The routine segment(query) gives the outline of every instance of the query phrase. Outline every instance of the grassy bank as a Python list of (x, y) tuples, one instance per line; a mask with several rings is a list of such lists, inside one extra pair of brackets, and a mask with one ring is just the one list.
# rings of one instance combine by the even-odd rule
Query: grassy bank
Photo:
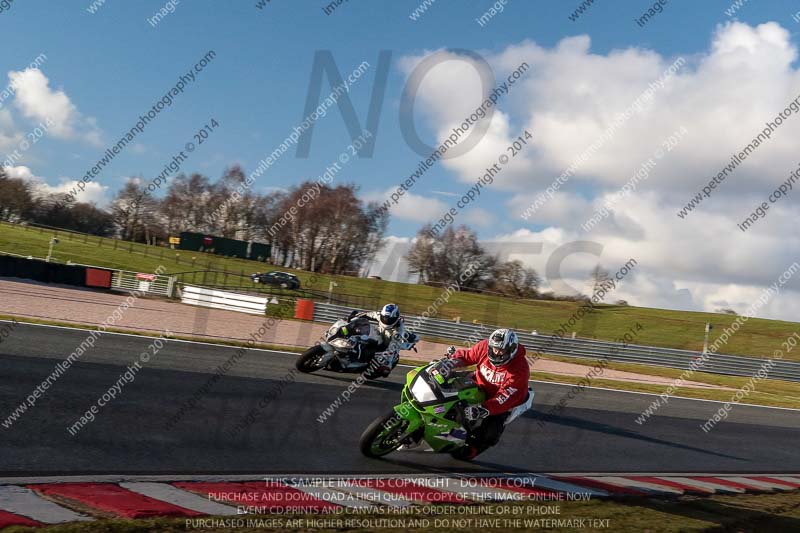
[[(596, 312), (580, 321), (574, 328), (578, 336), (615, 341), (637, 323), (642, 325), (635, 342), (639, 344), (694, 350), (702, 349), (705, 322), (713, 324), (711, 342), (736, 318), (728, 315), (609, 305), (600, 305)], [(271, 268), (261, 263), (200, 253), (173, 250), (94, 237), (61, 235), (54, 254), (56, 260), (152, 273), (161, 264), (171, 273), (205, 269), (207, 265), (216, 270), (245, 275)], [(519, 300), (472, 293), (456, 293), (439, 310), (438, 318), (460, 317), (465, 322), (477, 321), (482, 323), (508, 326), (525, 331), (537, 330), (543, 334), (552, 332), (569, 319), (579, 306), (573, 302)], [(421, 313), (443, 293), (440, 288), (353, 277), (317, 275), (313, 289), (327, 292), (331, 281), (338, 283), (335, 292), (374, 297), (376, 302), (396, 301), (406, 313)], [(800, 329), (797, 323), (757, 319), (751, 319), (742, 326), (720, 352), (757, 357), (768, 357), (777, 349), (781, 349), (781, 342)], [(0, 251), (39, 257), (46, 256), (52, 232), (0, 223)], [(306, 271), (291, 271), (305, 282), (311, 275)], [(800, 360), (800, 349), (786, 355), (786, 360)]]

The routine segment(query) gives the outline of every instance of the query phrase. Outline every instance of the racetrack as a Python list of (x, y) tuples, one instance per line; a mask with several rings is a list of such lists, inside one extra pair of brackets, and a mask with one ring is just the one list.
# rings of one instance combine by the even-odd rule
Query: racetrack
[[(229, 359), (238, 348), (170, 341), (90, 424), (73, 437), (66, 431), (152, 342), (150, 338), (107, 333), (28, 410), (8, 430), (0, 425), (0, 475), (123, 474), (230, 474), (317, 473), (336, 474), (486, 470), (506, 472), (800, 472), (800, 456), (796, 449), (800, 418), (799, 411), (736, 405), (728, 419), (706, 434), (699, 427), (722, 405), (715, 402), (673, 399), (642, 427), (633, 422), (654, 396), (586, 388), (557, 415), (543, 415), (567, 393), (567, 386), (537, 383), (533, 410), (507, 428), (501, 444), (470, 463), (457, 462), (445, 454), (396, 453), (383, 460), (368, 460), (358, 451), (358, 437), (370, 421), (397, 403), (406, 368), (398, 368), (390, 379), (366, 383), (323, 424), (316, 420), (350, 383), (355, 375), (321, 373), (297, 376), (248, 428), (232, 438), (227, 434), (257, 404), (263, 395), (292, 369), (296, 355), (258, 350), (248, 351), (172, 429), (164, 428), (183, 403), (208, 382), (218, 365)], [(88, 331), (21, 324), (0, 345), (0, 423), (7, 417), (55, 367), (86, 338)], [(547, 424), (540, 428), (537, 422), (543, 416)]]

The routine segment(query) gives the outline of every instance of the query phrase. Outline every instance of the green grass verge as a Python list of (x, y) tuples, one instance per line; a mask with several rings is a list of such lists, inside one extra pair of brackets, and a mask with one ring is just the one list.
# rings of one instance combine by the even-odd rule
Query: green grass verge
[[(244, 515), (226, 518), (230, 520), (241, 520), (243, 527), (195, 527), (203, 523), (171, 518), (160, 518), (141, 520), (101, 520), (94, 522), (52, 526), (44, 529), (21, 527), (6, 528), (7, 533), (34, 533), (38, 531), (57, 533), (123, 533), (156, 532), (174, 533), (188, 531), (199, 533), (229, 531), (241, 533), (291, 531), (337, 532), (358, 530), (370, 532), (397, 533), (411, 530), (460, 531), (502, 531), (527, 529), (557, 532), (594, 531), (669, 533), (796, 531), (800, 520), (800, 494), (794, 493), (698, 497), (684, 497), (663, 500), (634, 498), (621, 500), (591, 500), (584, 502), (534, 502), (476, 505), (460, 511), (450, 506), (418, 507), (407, 509), (401, 514), (369, 515), (347, 512), (329, 515)], [(225, 517), (206, 518), (208, 526), (216, 519), (220, 525)], [(549, 521), (562, 520), (561, 524)]]
[[(271, 266), (255, 262), (181, 250), (177, 260), (175, 250), (61, 232), (54, 254), (56, 260), (152, 273), (161, 264), (171, 273), (205, 269), (209, 263), (212, 269), (247, 275), (255, 271), (269, 270)], [(600, 305), (595, 313), (578, 322), (574, 329), (579, 337), (614, 340), (619, 338), (638, 322), (644, 327), (637, 334), (635, 343), (691, 350), (702, 350), (704, 324), (709, 321), (714, 327), (711, 342), (735, 318), (727, 315), (610, 305)], [(544, 334), (554, 331), (576, 311), (578, 304), (571, 302), (516, 300), (494, 296), (462, 292), (452, 294), (449, 301), (439, 308), (437, 317), (448, 319), (460, 316), (464, 322), (478, 321), (482, 323), (503, 325), (527, 332), (535, 329)], [(444, 292), (434, 287), (344, 276), (317, 275), (312, 290), (327, 291), (332, 280), (338, 284), (335, 290), (339, 293), (374, 298), (376, 302), (396, 301), (407, 314), (420, 314)], [(748, 356), (768, 357), (777, 349), (781, 349), (781, 342), (800, 329), (797, 323), (750, 318), (732, 337), (721, 352)], [(52, 231), (1, 223), (0, 228), (0, 251), (39, 257), (46, 256)], [(293, 272), (305, 283), (311, 276), (309, 272), (284, 269)], [(787, 360), (800, 360), (800, 350), (786, 354)]]

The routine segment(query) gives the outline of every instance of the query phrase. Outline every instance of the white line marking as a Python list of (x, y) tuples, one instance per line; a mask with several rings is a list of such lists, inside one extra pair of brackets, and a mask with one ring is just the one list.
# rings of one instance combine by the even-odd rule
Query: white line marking
[[(661, 396), (657, 393), (652, 393), (635, 391), (631, 391), (598, 387), (585, 386), (584, 389), (592, 389), (631, 394), (654, 396)], [(792, 411), (800, 411), (800, 408), (792, 408), (772, 406), (768, 406), (744, 403), (737, 403), (737, 405), (766, 409), (770, 409)], [(672, 395), (671, 398), (693, 401), (707, 402), (724, 404), (727, 401), (677, 396)], [(530, 380), (530, 382), (573, 387), (576, 384), (573, 384), (534, 380)]]
[[(273, 353), (288, 354), (295, 356), (301, 355), (299, 352), (292, 352), (262, 348), (232, 345), (228, 344), (179, 339), (170, 338), (172, 339), (161, 339), (165, 342), (173, 342), (191, 344), (196, 344), (228, 349), (239, 349), (244, 347), (249, 350)], [(90, 332), (98, 329), (94, 327), (88, 327), (84, 328), (45, 324), (17, 321), (20, 324), (30, 326), (43, 327), (76, 331), (83, 331)], [(113, 335), (138, 338), (141, 339), (156, 339), (160, 337), (149, 334), (134, 334), (110, 331), (105, 331), (102, 335)], [(0, 322), (6, 322), (11, 323), (11, 320), (0, 319)], [(237, 339), (220, 339), (227, 340), (239, 342)], [(240, 341), (246, 345), (246, 338)]]
[[(224, 344), (180, 339), (163, 339), (167, 342), (174, 342), (203, 345), (231, 349), (238, 349), (243, 347)], [(659, 393), (652, 393), (635, 391), (631, 391), (601, 387), (585, 386), (584, 389), (590, 389), (631, 394), (651, 396), (659, 396)], [(44, 324), (40, 324), (18, 321), (19, 324), (60, 329), (84, 331), (90, 331), (97, 328), (81, 328)], [(771, 409), (793, 411), (800, 411), (800, 408), (791, 408), (742, 403), (736, 405), (766, 409)], [(155, 339), (159, 337), (144, 334), (140, 335), (116, 332), (106, 331), (104, 335), (115, 335), (131, 337), (136, 337), (142, 339), (150, 338)], [(261, 348), (246, 348), (250, 350), (289, 355), (298, 356), (299, 352), (293, 352)], [(726, 403), (726, 401), (695, 398), (672, 395), (673, 398), (684, 400), (717, 403)], [(575, 384), (548, 381), (536, 380), (531, 379), (528, 383), (538, 383), (561, 386), (573, 387)], [(398, 364), (397, 367), (416, 368), (423, 365), (414, 366), (403, 364)], [(9, 320), (0, 320), (0, 322), (12, 322)]]
[(206, 499), (193, 493), (186, 491), (165, 483), (145, 482), (121, 482), (119, 486), (131, 491), (165, 502), (181, 507), (210, 515), (222, 515), (229, 516), (238, 514), (236, 508)]
[(91, 521), (95, 519), (60, 506), (39, 496), (28, 488), (15, 486), (0, 486), (0, 509), (6, 511), (27, 517), (46, 524), (53, 524), (77, 521)]

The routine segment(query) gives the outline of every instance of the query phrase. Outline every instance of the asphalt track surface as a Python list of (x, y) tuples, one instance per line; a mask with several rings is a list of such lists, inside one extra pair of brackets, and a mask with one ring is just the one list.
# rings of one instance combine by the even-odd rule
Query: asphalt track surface
[[(471, 463), (456, 461), (446, 454), (396, 452), (381, 460), (365, 459), (358, 450), (358, 438), (367, 425), (397, 402), (407, 368), (398, 367), (389, 379), (366, 383), (323, 424), (316, 419), (347, 387), (356, 375), (321, 372), (310, 375), (298, 374), (247, 428), (231, 438), (230, 431), (293, 367), (296, 355), (250, 349), (173, 428), (166, 427), (183, 402), (192, 397), (239, 348), (170, 341), (93, 421), (73, 437), (66, 431), (111, 385), (153, 340), (145, 337), (106, 334), (7, 430), (0, 425), (0, 475), (175, 474), (288, 474), (428, 473), (453, 471), (534, 472), (712, 472), (717, 473), (800, 472), (800, 455), (796, 449), (800, 434), (800, 412), (740, 405), (708, 434), (699, 428), (722, 404), (714, 402), (673, 399), (642, 427), (634, 420), (653, 400), (654, 396), (586, 388), (558, 414), (547, 413), (570, 390), (568, 386), (535, 383), (534, 409), (507, 427), (501, 443)], [(21, 324), (0, 345), (0, 422), (88, 336), (85, 331)]]

